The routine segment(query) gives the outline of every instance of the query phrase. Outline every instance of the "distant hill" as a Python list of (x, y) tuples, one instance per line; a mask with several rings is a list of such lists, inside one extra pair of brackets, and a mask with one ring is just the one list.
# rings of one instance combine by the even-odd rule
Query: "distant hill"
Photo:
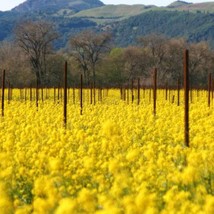
[(155, 32), (165, 34), (169, 37), (185, 37), (188, 41), (195, 42), (203, 40), (209, 41), (214, 48), (214, 2), (195, 4), (191, 4), (184, 1), (176, 1), (166, 7), (159, 7), (152, 5), (104, 5), (100, 0), (27, 0), (27, 1), (14, 8), (13, 10), (5, 12), (0, 12), (0, 40), (13, 40), (13, 30), (18, 23), (27, 20), (46, 20), (54, 23), (61, 36), (55, 45), (56, 48), (60, 48), (64, 47), (71, 36), (85, 29), (92, 29), (98, 32), (108, 31), (112, 33), (116, 46), (126, 46), (136, 44), (136, 39), (140, 36)]
[(192, 5), (192, 3), (188, 3), (184, 1), (179, 1), (181, 0), (177, 1), (176, 1), (167, 6), (169, 8), (176, 8), (183, 7), (184, 5), (184, 7), (188, 5)]
[(172, 10), (188, 11), (191, 12), (205, 12), (214, 13), (214, 2), (194, 3), (196, 4), (191, 3), (187, 3), (182, 1), (177, 1), (171, 4), (166, 8), (168, 8)]
[(72, 10), (76, 12), (83, 10), (92, 8), (97, 7), (103, 6), (104, 5), (101, 1), (97, 0), (28, 0), (23, 3), (19, 5), (12, 10), (15, 12), (23, 13), (30, 12), (44, 12), (53, 13), (58, 11), (62, 9), (68, 9)]
[(143, 5), (106, 5), (104, 6), (95, 8), (81, 11), (80, 12), (73, 15), (72, 13), (72, 17), (81, 17), (88, 18), (93, 21), (97, 22), (98, 24), (103, 23), (107, 23), (111, 22), (118, 21), (128, 18), (132, 16), (138, 15), (145, 12), (149, 11), (153, 9), (157, 9), (159, 7), (152, 5), (147, 6)]
[(192, 4), (194, 3), (188, 3), (184, 1), (175, 1), (168, 6), (166, 7), (158, 7), (154, 5), (106, 5), (101, 7), (84, 10), (74, 14), (70, 14), (70, 17), (80, 17), (89, 19), (97, 23), (97, 24), (101, 24), (115, 22), (123, 20), (129, 18), (133, 16), (139, 15), (143, 13), (146, 13), (150, 11), (188, 11), (194, 13), (214, 13), (214, 2), (202, 3)]
[(182, 37), (186, 38), (190, 42), (198, 42), (203, 40), (208, 41), (214, 46), (214, 13), (192, 13), (185, 11), (166, 11), (152, 11), (138, 15), (122, 21), (112, 26), (112, 31), (115, 38), (115, 42), (121, 46), (126, 46), (132, 44), (136, 44), (138, 38), (144, 35), (153, 33), (164, 34), (170, 38), (175, 37)]

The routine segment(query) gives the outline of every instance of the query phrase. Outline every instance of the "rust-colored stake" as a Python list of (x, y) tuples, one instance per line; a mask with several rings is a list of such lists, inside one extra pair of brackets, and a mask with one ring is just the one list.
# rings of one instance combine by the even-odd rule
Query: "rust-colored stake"
[(30, 86), (30, 101), (32, 101), (32, 86)]
[(56, 87), (54, 87), (54, 104), (56, 100)]
[(177, 106), (180, 106), (180, 81), (178, 78), (177, 85)]
[(129, 104), (129, 85), (127, 88), (127, 104)]
[(191, 84), (189, 88), (190, 96), (190, 103), (193, 103), (193, 91), (191, 86)]
[(138, 106), (140, 103), (140, 78), (138, 78)]
[(92, 104), (93, 100), (93, 88), (91, 83), (90, 88), (90, 104)]
[(46, 96), (45, 98), (47, 101), (48, 97), (48, 90), (46, 86)]
[(103, 91), (101, 87), (100, 90), (100, 102), (102, 102), (103, 96), (102, 95)]
[(38, 80), (37, 78), (36, 87), (36, 105), (38, 111), (38, 107), (39, 95), (39, 85)]
[(75, 87), (73, 87), (73, 104), (75, 104)]
[(81, 73), (80, 84), (80, 115), (82, 115), (83, 107), (83, 77)]
[(94, 106), (96, 103), (96, 88), (95, 81), (94, 80), (93, 85), (94, 99)]
[(58, 104), (60, 101), (60, 86), (58, 86), (58, 90), (57, 94), (58, 92), (57, 96)]
[(155, 68), (154, 70), (154, 74), (153, 81), (154, 79), (153, 92), (153, 112), (155, 116), (156, 114), (156, 107), (157, 93), (157, 68)]
[(125, 85), (122, 90), (122, 100), (125, 101), (126, 100), (125, 95), (126, 97), (125, 92)]
[(175, 95), (173, 95), (172, 98), (172, 104), (173, 104), (175, 99)]
[(211, 73), (209, 73), (208, 82), (208, 107), (210, 107), (211, 99), (211, 93), (212, 81), (212, 77)]
[(122, 101), (123, 98), (123, 89), (121, 85), (120, 90), (120, 95)]
[(212, 100), (214, 97), (214, 79), (212, 79)]
[(131, 87), (131, 94), (132, 104), (134, 101), (134, 80), (132, 78)]
[(25, 88), (24, 91), (24, 97), (26, 103), (27, 100), (27, 88)]
[(186, 50), (184, 52), (184, 105), (184, 132), (185, 144), (188, 148), (189, 146), (189, 52), (190, 51)]
[(44, 100), (44, 94), (43, 89), (44, 89), (42, 85), (41, 91), (42, 103)]
[(66, 128), (67, 120), (67, 61), (65, 62), (64, 71), (64, 125)]
[(3, 70), (2, 83), (2, 116), (4, 116), (4, 103), (5, 89), (5, 70)]

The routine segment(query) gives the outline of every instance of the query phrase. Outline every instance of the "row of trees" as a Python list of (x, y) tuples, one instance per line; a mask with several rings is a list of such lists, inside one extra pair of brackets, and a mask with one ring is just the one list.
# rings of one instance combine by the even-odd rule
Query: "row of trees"
[(149, 85), (151, 82), (151, 73), (155, 67), (158, 69), (158, 77), (160, 87), (167, 83), (172, 86), (176, 84), (177, 80), (182, 78), (183, 72), (183, 50), (187, 48), (190, 50), (190, 65), (191, 83), (193, 87), (204, 86), (206, 85), (208, 73), (214, 71), (214, 52), (206, 42), (202, 42), (193, 44), (188, 44), (183, 38), (169, 39), (162, 35), (151, 34), (138, 39), (138, 45), (123, 48), (113, 47), (113, 39), (109, 33), (97, 33), (90, 31), (84, 31), (77, 35), (70, 38), (65, 49), (57, 51), (53, 49), (53, 43), (60, 37), (52, 24), (42, 21), (27, 21), (17, 26), (14, 32), (15, 36), (14, 42), (0, 42), (0, 60), (1, 68), (7, 70), (7, 80), (15, 87), (35, 86), (36, 82), (41, 85), (50, 87), (62, 85), (63, 79), (63, 67), (65, 60), (69, 62), (69, 85), (78, 85), (80, 73), (84, 75), (85, 86), (98, 85), (116, 87), (120, 87), (124, 85), (128, 85), (131, 79), (140, 77), (144, 85)]

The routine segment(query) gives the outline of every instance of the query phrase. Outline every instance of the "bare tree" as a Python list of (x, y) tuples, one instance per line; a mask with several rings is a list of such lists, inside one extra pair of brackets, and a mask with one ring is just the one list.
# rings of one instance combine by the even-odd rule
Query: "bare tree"
[(185, 39), (181, 38), (175, 38), (177, 39), (172, 39), (168, 40), (166, 47), (166, 56), (164, 62), (163, 61), (162, 72), (159, 76), (161, 80), (165, 80), (167, 82), (171, 82), (171, 84), (176, 84), (179, 79), (180, 81), (183, 75), (183, 52), (186, 47), (187, 47), (187, 43)]
[[(12, 86), (17, 87), (29, 86), (30, 85), (32, 81), (36, 81), (31, 71), (30, 65), (26, 57), (26, 56), (21, 49), (12, 42), (8, 42), (4, 41), (0, 43), (0, 64), (2, 68), (6, 70), (6, 82), (11, 84)], [(0, 75), (1, 77), (1, 72)]]
[(15, 30), (16, 41), (17, 41), (19, 46), (23, 49), (29, 58), (31, 64), (36, 77), (39, 84), (45, 83), (46, 67), (46, 60), (47, 56), (51, 51), (52, 46), (51, 45), (54, 40), (58, 38), (58, 35), (54, 28), (54, 26), (50, 23), (43, 21), (28, 21), (18, 25)]
[(160, 68), (162, 64), (163, 61), (166, 54), (166, 46), (168, 39), (163, 35), (153, 34), (152, 34), (139, 38), (139, 42), (143, 47), (144, 48), (148, 51), (148, 53), (151, 57), (152, 58), (151, 63), (152, 61), (152, 67)]
[(138, 47), (131, 46), (124, 49), (124, 64), (126, 73), (128, 74), (127, 77), (128, 82), (133, 78), (137, 77), (142, 76), (145, 74), (145, 69), (146, 65), (145, 64), (147, 60), (146, 59), (145, 61), (146, 57), (145, 53), (143, 49)]
[(95, 85), (96, 75), (96, 67), (97, 63), (101, 60), (102, 56), (103, 53), (109, 50), (109, 43), (111, 38), (110, 34), (106, 33), (102, 33), (98, 34), (92, 31), (84, 31), (79, 34), (75, 36), (70, 39), (70, 43), (73, 57), (74, 57), (83, 71), (85, 79), (87, 79), (87, 84), (89, 84), (91, 76), (91, 71), (92, 73), (92, 77), (94, 85)]
[(196, 85), (199, 83), (203, 84), (204, 81), (206, 84), (206, 80), (209, 73), (213, 71), (214, 65), (213, 61), (214, 53), (209, 46), (210, 45), (206, 42), (200, 42), (195, 44), (190, 44), (189, 48), (190, 52), (190, 66), (189, 64), (190, 70), (190, 76), (191, 84)]

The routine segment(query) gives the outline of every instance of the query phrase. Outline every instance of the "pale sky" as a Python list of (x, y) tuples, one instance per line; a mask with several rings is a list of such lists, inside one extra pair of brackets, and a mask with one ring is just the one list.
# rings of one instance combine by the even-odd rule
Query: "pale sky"
[[(128, 5), (135, 4), (153, 5), (162, 6), (166, 6), (175, 1), (173, 0), (116, 0), (118, 1), (110, 0), (100, 0), (105, 4), (130, 4)], [(23, 2), (27, 0), (0, 0), (0, 11), (10, 10), (11, 9)], [(191, 0), (186, 0), (186, 2), (198, 3), (205, 2), (214, 2), (214, 0)]]

